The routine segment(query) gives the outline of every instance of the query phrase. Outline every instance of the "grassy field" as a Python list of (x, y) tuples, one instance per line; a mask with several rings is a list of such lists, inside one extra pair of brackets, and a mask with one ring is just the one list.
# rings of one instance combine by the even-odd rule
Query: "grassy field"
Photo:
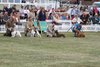
[(76, 38), (72, 37), (72, 33), (66, 33), (66, 38), (53, 38), (41, 37), (43, 38), (35, 37), (27, 37), (17, 38), (19, 37), (13, 38), (7, 37), (3, 37), (3, 34), (0, 34), (0, 67), (100, 67), (100, 32), (96, 32), (94, 33), (86, 33), (85, 32), (86, 36), (85, 38)]

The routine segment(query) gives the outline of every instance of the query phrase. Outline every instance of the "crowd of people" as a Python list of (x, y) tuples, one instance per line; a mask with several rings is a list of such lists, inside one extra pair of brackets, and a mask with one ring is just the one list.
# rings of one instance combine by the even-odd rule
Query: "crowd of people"
[[(25, 30), (25, 36), (36, 36), (36, 34), (40, 37), (41, 37), (41, 33), (40, 35), (39, 30), (40, 30), (39, 21), (54, 20), (50, 23), (52, 23), (51, 27), (54, 28), (54, 25), (60, 24), (58, 22), (58, 20), (72, 20), (72, 23), (74, 22), (73, 21), (76, 22), (81, 25), (94, 24), (100, 24), (100, 22), (99, 11), (95, 5), (92, 10), (90, 7), (86, 6), (85, 7), (73, 6), (69, 7), (69, 6), (65, 8), (59, 8), (55, 9), (53, 8), (49, 10), (45, 10), (45, 8), (41, 7), (38, 9), (36, 7), (32, 7), (30, 8), (27, 6), (21, 6), (21, 9), (18, 10), (16, 7), (16, 5), (14, 5), (10, 8), (6, 7), (8, 6), (3, 6), (5, 7), (1, 10), (0, 11), (1, 12), (0, 15), (0, 25), (5, 25), (6, 29), (6, 33), (3, 35), (8, 36), (10, 36), (15, 37), (16, 35), (16, 34), (21, 37), (21, 36), (20, 32), (16, 30), (16, 25), (21, 25), (23, 24), (19, 21), (22, 19), (26, 19)], [(59, 33), (56, 31), (53, 33), (51, 33), (55, 30), (53, 28), (50, 33), (50, 29), (47, 29), (49, 34), (53, 34), (51, 35), (55, 37), (58, 35), (54, 33), (57, 33), (55, 32)], [(33, 25), (34, 21), (38, 21), (37, 22), (38, 27), (36, 27)], [(79, 26), (76, 23), (74, 23), (73, 25), (76, 24), (75, 26)], [(75, 28), (77, 27), (72, 27)], [(74, 32), (76, 35), (75, 31)]]

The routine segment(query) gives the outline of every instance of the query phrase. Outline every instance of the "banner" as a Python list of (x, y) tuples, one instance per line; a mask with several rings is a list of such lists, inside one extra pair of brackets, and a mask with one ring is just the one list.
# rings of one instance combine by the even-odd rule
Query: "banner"
[[(60, 21), (62, 23), (61, 25), (55, 25), (54, 29), (55, 28), (55, 30), (61, 31), (60, 32), (67, 32), (68, 31), (68, 32), (71, 32), (71, 27), (72, 25), (70, 21), (66, 20), (66, 21)], [(90, 31), (90, 32), (97, 32), (100, 31), (100, 25), (82, 25), (82, 31)], [(47, 30), (47, 26), (48, 24), (51, 24), (51, 21), (41, 21), (39, 22), (40, 24), (41, 31), (46, 31)], [(19, 30), (20, 32), (24, 32), (24, 29), (25, 29), (25, 25), (18, 25), (16, 26), (17, 30)], [(6, 29), (5, 29), (5, 25), (0, 25), (0, 33), (2, 33), (6, 31)], [(34, 24), (34, 26), (36, 26), (37, 27), (37, 21), (35, 21), (33, 24)], [(70, 30), (69, 29), (70, 29)], [(69, 30), (69, 31), (68, 30)]]
[[(47, 22), (45, 21), (39, 21), (39, 23), (41, 31), (46, 31), (47, 29)], [(36, 20), (34, 23), (33, 21), (34, 26), (37, 27), (38, 27), (37, 22)]]
[(45, 21), (41, 21), (39, 22), (40, 24), (41, 31), (46, 31), (47, 29), (47, 22)]
[[(84, 25), (82, 26), (82, 31), (88, 31), (88, 32), (97, 32), (100, 31), (100, 25)], [(59, 32), (67, 32), (69, 30), (69, 32), (71, 32), (71, 26), (68, 26), (68, 25), (57, 25), (55, 26), (55, 30), (58, 30)], [(69, 30), (70, 29), (70, 30)]]
[(96, 31), (94, 32), (100, 31), (100, 25), (83, 25), (82, 28), (83, 31)]

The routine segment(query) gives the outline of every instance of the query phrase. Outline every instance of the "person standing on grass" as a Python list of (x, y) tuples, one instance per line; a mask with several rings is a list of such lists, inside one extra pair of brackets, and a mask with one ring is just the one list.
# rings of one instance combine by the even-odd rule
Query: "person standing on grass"
[(38, 19), (40, 21), (45, 21), (46, 19), (46, 13), (44, 8), (41, 8), (40, 12), (39, 10)]
[(39, 30), (40, 32), (40, 21), (46, 21), (46, 12), (44, 8), (42, 7), (41, 7), (39, 12), (38, 15), (38, 20), (37, 25), (38, 23)]

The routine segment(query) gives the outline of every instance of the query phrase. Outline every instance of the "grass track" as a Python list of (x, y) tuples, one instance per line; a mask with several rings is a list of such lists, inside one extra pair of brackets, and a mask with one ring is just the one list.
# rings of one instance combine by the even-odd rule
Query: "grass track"
[(0, 34), (0, 67), (100, 67), (100, 32), (91, 33), (90, 31), (90, 33), (86, 33), (85, 32), (86, 36), (85, 38), (76, 38), (72, 37), (72, 33), (66, 33), (66, 38), (53, 38), (41, 37), (43, 38), (35, 37), (24, 37), (24, 36), (21, 38), (16, 37), (16, 38), (5, 37), (1, 36), (4, 34)]

